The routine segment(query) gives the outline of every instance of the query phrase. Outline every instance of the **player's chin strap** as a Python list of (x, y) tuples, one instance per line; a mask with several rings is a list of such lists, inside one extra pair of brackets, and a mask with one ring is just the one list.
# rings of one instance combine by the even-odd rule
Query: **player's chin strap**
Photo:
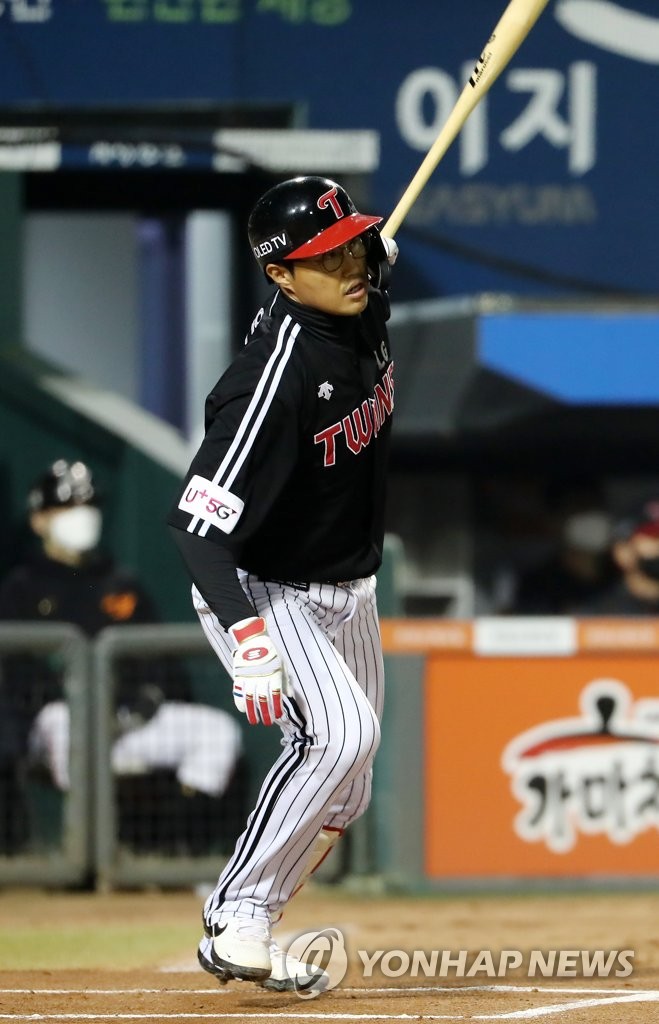
[[(297, 894), (309, 878), (320, 866), (332, 850), (334, 846), (344, 833), (344, 829), (327, 827), (322, 829), (315, 841), (297, 885), (293, 891), (288, 902)], [(273, 925), (280, 921), (284, 911), (283, 909), (278, 915), (272, 918)]]

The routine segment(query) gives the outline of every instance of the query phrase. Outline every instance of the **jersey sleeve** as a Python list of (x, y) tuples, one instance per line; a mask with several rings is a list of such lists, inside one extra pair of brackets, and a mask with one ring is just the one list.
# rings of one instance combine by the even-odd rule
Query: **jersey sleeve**
[(170, 525), (229, 547), (238, 555), (242, 545), (261, 525), (295, 466), (298, 454), (301, 395), (301, 372), (293, 357), (294, 337), (288, 346), (280, 338), (275, 345), (257, 344), (248, 346), (229, 369), (207, 403), (207, 433), (192, 463), (169, 520)]
[[(242, 547), (260, 527), (295, 466), (298, 454), (303, 370), (293, 355), (297, 329), (283, 322), (276, 338), (252, 343), (237, 358), (212, 393), (207, 404), (207, 428), (205, 437), (195, 457), (168, 519), (169, 525), (195, 539), (192, 544), (177, 536), (176, 541), (192, 579), (224, 627), (256, 613), (245, 596), (236, 574)], [(219, 558), (213, 547), (225, 548), (225, 554)], [(200, 552), (207, 550), (206, 561)]]
[(258, 614), (238, 582), (235, 558), (230, 550), (218, 544), (211, 544), (203, 538), (177, 529), (171, 529), (174, 539), (191, 579), (223, 627), (227, 629), (235, 623)]

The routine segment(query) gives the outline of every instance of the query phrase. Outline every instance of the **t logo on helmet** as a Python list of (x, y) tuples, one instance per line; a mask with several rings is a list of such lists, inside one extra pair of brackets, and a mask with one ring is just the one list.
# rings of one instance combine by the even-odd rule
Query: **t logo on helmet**
[(331, 206), (337, 219), (341, 219), (345, 215), (337, 198), (337, 187), (335, 186), (327, 192), (320, 196), (317, 202), (318, 208), (322, 210), (326, 209)]

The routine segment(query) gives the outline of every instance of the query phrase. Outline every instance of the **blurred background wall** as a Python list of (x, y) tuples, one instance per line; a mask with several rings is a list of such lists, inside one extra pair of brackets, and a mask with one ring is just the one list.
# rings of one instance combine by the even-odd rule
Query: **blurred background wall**
[[(295, 173), (322, 172), (341, 178), (362, 208), (388, 215), (446, 118), (501, 10), (482, 0), (461, 6), (414, 0), (404, 10), (388, 0), (116, 0), (8, 0), (0, 9), (0, 351), (39, 385), (55, 373), (85, 381), (74, 394), (77, 413), (111, 434), (119, 427), (128, 447), (148, 434), (115, 405), (120, 399), (154, 421), (148, 459), (166, 451), (164, 475), (173, 485), (203, 430), (203, 399), (241, 339), (265, 291), (243, 232), (251, 203), (272, 182)], [(511, 64), (469, 120), (398, 232), (401, 252), (392, 292), (400, 411), (395, 430), (389, 527), (406, 546), (406, 603), (409, 610), (456, 615), (495, 610), (505, 604), (507, 581), (554, 544), (548, 507), (555, 490), (581, 474), (595, 477), (607, 503), (617, 508), (657, 483), (658, 444), (654, 423), (659, 387), (646, 357), (657, 335), (656, 203), (659, 139), (641, 123), (638, 96), (650, 111), (657, 106), (658, 22), (653, 0), (619, 3), (552, 0)], [(20, 502), (15, 487), (45, 455), (4, 432), (1, 458), (15, 518)], [(59, 384), (57, 401), (71, 404), (74, 389)], [(163, 534), (161, 571), (173, 563)], [(121, 521), (113, 543), (132, 532)], [(53, 450), (68, 446), (73, 442), (53, 436)]]

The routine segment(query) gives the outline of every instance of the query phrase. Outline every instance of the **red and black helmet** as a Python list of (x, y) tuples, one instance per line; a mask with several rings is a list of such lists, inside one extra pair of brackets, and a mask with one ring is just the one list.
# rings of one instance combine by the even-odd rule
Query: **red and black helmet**
[(271, 262), (304, 259), (322, 254), (372, 229), (372, 234), (379, 240), (379, 234), (374, 228), (383, 218), (359, 213), (344, 188), (328, 178), (317, 176), (300, 176), (275, 185), (260, 198), (251, 212), (248, 223), (248, 236), (255, 257), (263, 269)]

